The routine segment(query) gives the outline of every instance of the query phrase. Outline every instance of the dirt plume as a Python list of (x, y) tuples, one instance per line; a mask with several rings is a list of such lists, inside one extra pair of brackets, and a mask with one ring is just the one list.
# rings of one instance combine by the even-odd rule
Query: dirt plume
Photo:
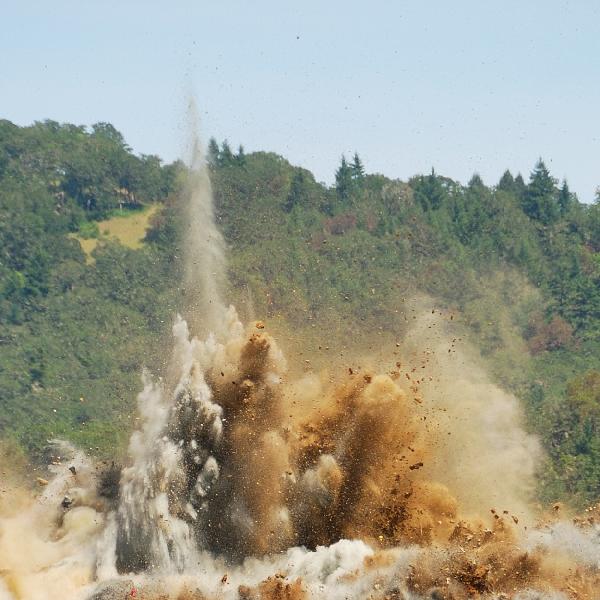
[(64, 446), (37, 498), (21, 485), (12, 505), (5, 503), (0, 521), (0, 599), (82, 598), (131, 583), (130, 594), (147, 599), (228, 598), (285, 599), (326, 598), (594, 598), (599, 582), (600, 551), (597, 507), (567, 521), (566, 509), (557, 507), (537, 516), (529, 500), (539, 445), (522, 427), (518, 401), (490, 383), (463, 352), (447, 352), (448, 341), (407, 336), (404, 347), (393, 349), (392, 368), (345, 369), (335, 377), (325, 373), (290, 380), (284, 357), (264, 325), (243, 327), (230, 307), (221, 337), (193, 338), (184, 320), (176, 321), (172, 374), (162, 382), (145, 375), (139, 402), (142, 426), (131, 439), (129, 463), (121, 471), (113, 465), (96, 465), (74, 449)]

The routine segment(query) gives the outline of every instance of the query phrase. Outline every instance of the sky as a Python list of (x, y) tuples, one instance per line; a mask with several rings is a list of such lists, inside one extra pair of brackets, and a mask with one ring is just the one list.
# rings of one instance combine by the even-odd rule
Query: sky
[(527, 177), (540, 156), (557, 179), (565, 179), (583, 202), (591, 202), (600, 183), (600, 4), (597, 0), (568, 2), (555, 0), (453, 1), (286, 1), (118, 0), (22, 0), (4, 3), (0, 25), (0, 116), (22, 125), (45, 119), (89, 125), (101, 121), (114, 123), (137, 153), (160, 155), (167, 162), (183, 156), (189, 128), (186, 108), (193, 95), (199, 108), (202, 136), (228, 140), (234, 149), (242, 143), (246, 151), (269, 150), (311, 170), (320, 181), (331, 183), (342, 154), (359, 153), (367, 170), (402, 179), (432, 170), (466, 183), (476, 171), (488, 185), (496, 184), (506, 167)]

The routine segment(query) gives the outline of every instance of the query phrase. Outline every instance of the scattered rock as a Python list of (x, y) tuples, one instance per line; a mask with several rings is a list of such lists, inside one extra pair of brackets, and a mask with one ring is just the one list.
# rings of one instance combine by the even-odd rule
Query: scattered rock
[(98, 585), (96, 589), (86, 600), (112, 600), (123, 599), (131, 597), (131, 591), (136, 589), (135, 588), (133, 581), (129, 579), (111, 579)]
[(111, 500), (116, 500), (119, 493), (119, 484), (121, 473), (121, 467), (112, 462), (110, 466), (104, 468), (98, 475), (98, 485), (97, 492), (99, 496)]

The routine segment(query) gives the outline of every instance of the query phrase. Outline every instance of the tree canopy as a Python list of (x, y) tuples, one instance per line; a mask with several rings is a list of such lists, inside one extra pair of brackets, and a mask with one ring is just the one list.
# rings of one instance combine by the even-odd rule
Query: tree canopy
[[(593, 205), (581, 204), (565, 182), (558, 184), (541, 159), (534, 165), (528, 183), (507, 171), (493, 188), (475, 174), (466, 186), (433, 170), (405, 182), (366, 172), (357, 152), (349, 162), (342, 156), (332, 187), (317, 182), (311, 173), (270, 152), (232, 152), (228, 142), (209, 141), (208, 153), (218, 221), (229, 247), (229, 297), (244, 311), (271, 320), (290, 334), (289, 345), (299, 338), (312, 348), (354, 340), (379, 347), (400, 337), (410, 317), (403, 299), (425, 295), (434, 298), (437, 306), (457, 316), (454, 322), (477, 349), (495, 381), (525, 400), (529, 427), (541, 436), (549, 461), (542, 475), (544, 499), (565, 498), (573, 488), (581, 504), (597, 495), (600, 463), (594, 408), (600, 357), (600, 199)], [(136, 156), (113, 125), (101, 123), (88, 127), (44, 121), (25, 128), (0, 120), (0, 436), (12, 437), (37, 457), (49, 437), (64, 436), (101, 454), (121, 445), (128, 437), (142, 366), (161, 372), (163, 348), (174, 315), (182, 306), (180, 188), (186, 172), (180, 163), (165, 165), (157, 156)], [(141, 248), (133, 249), (104, 235), (98, 223), (116, 214), (128, 215), (157, 202), (158, 208)], [(97, 237), (91, 257), (84, 252), (85, 239)]]

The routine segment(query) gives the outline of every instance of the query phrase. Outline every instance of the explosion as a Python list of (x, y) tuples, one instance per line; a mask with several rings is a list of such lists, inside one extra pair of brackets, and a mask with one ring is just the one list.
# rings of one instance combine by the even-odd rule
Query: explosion
[(137, 399), (142, 427), (131, 436), (127, 466), (96, 463), (65, 443), (56, 442), (50, 481), (39, 481), (43, 491), (34, 498), (17, 484), (0, 508), (0, 600), (108, 600), (135, 597), (150, 600), (417, 599), (510, 598), (516, 600), (597, 598), (600, 587), (600, 512), (595, 507), (570, 522), (559, 507), (549, 516), (533, 509), (534, 476), (541, 452), (536, 439), (524, 431), (518, 399), (493, 385), (447, 337), (441, 312), (426, 310), (401, 345), (375, 368), (345, 367), (291, 378), (282, 352), (261, 321), (244, 328), (233, 307), (224, 308), (218, 278), (224, 274), (223, 243), (214, 223), (209, 181), (199, 158), (189, 195), (186, 285), (191, 295), (192, 327), (204, 337), (193, 336), (185, 319), (178, 317), (173, 327), (174, 343), (170, 366), (164, 379), (143, 373), (144, 388)]
[[(591, 511), (573, 524), (555, 517), (535, 524), (529, 499), (538, 443), (520, 428), (517, 400), (464, 370), (460, 378), (449, 379), (453, 362), (434, 349), (425, 350), (417, 396), (413, 362), (400, 363), (384, 375), (352, 368), (337, 380), (324, 373), (289, 382), (283, 354), (259, 322), (244, 329), (232, 306), (224, 315), (227, 333), (223, 342), (211, 334), (204, 342), (190, 336), (186, 322), (179, 318), (174, 326), (175, 344), (172, 368), (175, 384), (152, 380), (148, 374), (138, 403), (143, 425), (130, 439), (130, 465), (117, 474), (63, 444), (57, 446), (53, 477), (37, 499), (2, 518), (0, 544), (1, 598), (125, 598), (128, 593), (145, 598), (518, 598), (593, 598), (600, 580), (598, 511)], [(503, 504), (483, 505), (481, 501), (506, 499)]]

